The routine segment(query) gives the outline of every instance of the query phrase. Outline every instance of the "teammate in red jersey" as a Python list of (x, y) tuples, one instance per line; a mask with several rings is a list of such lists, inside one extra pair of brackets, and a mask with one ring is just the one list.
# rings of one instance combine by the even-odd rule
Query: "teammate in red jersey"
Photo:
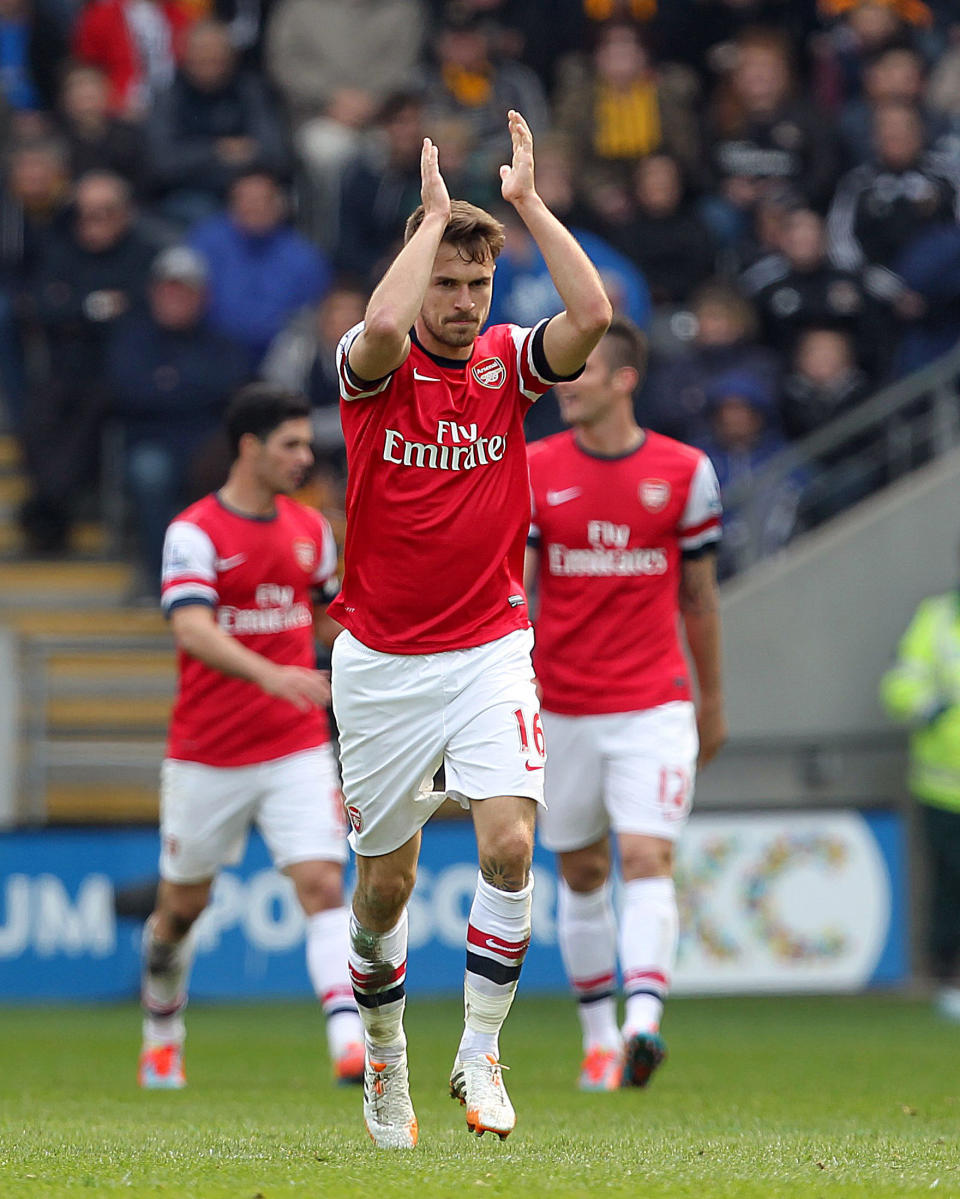
[(350, 970), (366, 1033), (365, 1123), (378, 1147), (413, 1147), (418, 1127), (409, 1096), (403, 1017), (407, 930), (406, 904), (413, 886), (422, 826), (443, 799), (428, 789), (442, 761), (447, 791), (473, 813), (481, 871), (468, 923), (464, 1031), (450, 1080), (451, 1095), (465, 1103), (468, 1127), (507, 1136), (516, 1122), (499, 1067), (499, 1034), (512, 1001), (530, 934), (532, 848), (537, 805), (542, 801), (543, 745), (530, 658), (532, 640), (522, 584), (523, 553), (530, 512), (522, 422), (529, 405), (558, 379), (576, 376), (610, 320), (610, 306), (595, 268), (535, 192), (532, 134), (520, 114), (509, 112), (513, 163), (500, 169), (503, 197), (515, 206), (543, 253), (566, 310), (531, 330), (499, 325), (481, 333), (489, 310), (496, 257), (503, 244), (503, 228), (488, 213), (449, 197), (429, 138), (421, 151), (422, 204), (408, 221), (404, 246), (373, 293), (363, 323), (346, 334), (339, 349), (342, 418), (348, 453), (347, 535), (343, 589), (329, 612), (347, 628), (333, 645), (333, 699), (341, 735), (343, 784), (359, 871), (350, 929)]
[(161, 777), (161, 878), (156, 907), (144, 931), (142, 995), (145, 1014), (139, 1081), (145, 1087), (183, 1087), (183, 1013), (192, 954), (191, 928), (205, 907), (219, 867), (239, 860), (250, 823), (258, 824), (276, 865), (291, 878), (305, 915), (308, 972), (324, 1011), (336, 1079), (360, 1083), (363, 1072), (362, 1031), (346, 968), (348, 917), (342, 894), (343, 863), (346, 857), (345, 822), (324, 707), (330, 695), (327, 676), (315, 669), (313, 592), (336, 589), (337, 550), (329, 524), (321, 514), (290, 499), (312, 462), (309, 406), (304, 398), (267, 384), (252, 384), (237, 394), (225, 418), (235, 457), (224, 488), (192, 505), (171, 523), (165, 539), (161, 601), (178, 647), (178, 687)]
[[(545, 779), (548, 808), (541, 813), (541, 840), (557, 853), (561, 877), (558, 917), (558, 940), (579, 1008), (585, 1054), (580, 1080), (583, 1090), (608, 1090), (623, 1085), (643, 1086), (666, 1053), (658, 1028), (677, 949), (678, 919), (673, 880), (674, 844), (690, 810), (696, 764), (707, 763), (725, 739), (715, 558), (721, 520), (719, 489), (711, 463), (702, 452), (637, 426), (631, 401), (646, 357), (642, 333), (618, 317), (590, 356), (579, 380), (557, 386), (562, 417), (574, 428), (531, 445), (528, 452), (534, 511), (526, 579), (539, 595), (535, 665), (542, 692), (543, 722), (550, 750)], [(610, 896), (610, 831), (617, 837), (625, 902), (618, 931)], [(615, 991), (618, 944), (627, 1005), (622, 1033), (617, 1025)], [(697, 709), (679, 631), (681, 622), (696, 677)]]

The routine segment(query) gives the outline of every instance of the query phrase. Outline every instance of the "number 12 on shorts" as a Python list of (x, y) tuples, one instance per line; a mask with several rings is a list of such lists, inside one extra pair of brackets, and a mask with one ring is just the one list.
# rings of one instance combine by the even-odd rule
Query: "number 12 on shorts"
[(525, 754), (530, 753), (532, 740), (533, 750), (542, 760), (545, 756), (545, 739), (539, 711), (534, 713), (530, 722), (532, 736), (528, 733), (527, 720), (522, 709), (517, 708), (514, 713), (518, 729), (521, 751)]

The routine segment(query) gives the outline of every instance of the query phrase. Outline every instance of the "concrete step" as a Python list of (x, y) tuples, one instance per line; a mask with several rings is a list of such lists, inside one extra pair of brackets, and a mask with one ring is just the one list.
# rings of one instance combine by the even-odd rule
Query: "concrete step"
[(158, 819), (158, 794), (156, 785), (130, 783), (84, 782), (53, 782), (48, 786), (46, 796), (46, 816), (51, 823), (104, 823), (117, 822), (156, 823)]
[(120, 562), (46, 560), (9, 561), (0, 565), (0, 619), (4, 609), (71, 606), (81, 608), (119, 606), (127, 599), (134, 585), (135, 575), (132, 565)]
[(9, 434), (0, 434), (0, 470), (11, 470), (20, 466), (22, 462), (22, 456), (18, 440)]
[(58, 606), (32, 608), (26, 607), (5, 607), (0, 602), (0, 624), (25, 636), (48, 634), (64, 637), (78, 637), (99, 636), (106, 642), (113, 636), (142, 636), (162, 638), (168, 646), (172, 645), (168, 626), (158, 608), (81, 608), (65, 606), (61, 602)]
[(169, 645), (164, 640), (155, 651), (123, 649), (105, 652), (85, 652), (75, 649), (50, 655), (47, 660), (47, 673), (51, 687), (61, 693), (87, 688), (95, 692), (107, 689), (135, 690), (139, 688), (143, 692), (154, 692), (161, 688), (172, 692), (176, 674), (174, 658)]
[(8, 473), (0, 473), (0, 508), (10, 510), (18, 508), (24, 501), (29, 493), (29, 482), (25, 475), (12, 471)]
[[(86, 557), (104, 558), (108, 548), (108, 537), (102, 525), (94, 522), (80, 522), (71, 529), (68, 541), (70, 554)], [(25, 539), (12, 510), (5, 513), (0, 504), (0, 532), (0, 557), (20, 559), (25, 556), (27, 548)], [(4, 565), (0, 562), (0, 572)]]
[(81, 694), (65, 696), (53, 695), (45, 704), (45, 713), (48, 730), (52, 733), (69, 730), (72, 736), (82, 729), (111, 736), (118, 732), (147, 732), (162, 731), (169, 719), (173, 694), (172, 685), (169, 694), (157, 696), (138, 694)]

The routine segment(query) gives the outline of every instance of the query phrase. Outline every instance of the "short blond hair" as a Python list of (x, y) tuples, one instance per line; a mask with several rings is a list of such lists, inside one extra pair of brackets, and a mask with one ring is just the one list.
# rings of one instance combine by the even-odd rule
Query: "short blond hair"
[[(504, 226), (496, 218), (481, 208), (463, 200), (452, 200), (450, 216), (441, 241), (453, 245), (465, 261), (483, 262), (496, 259), (505, 244)], [(404, 236), (404, 244), (410, 241), (423, 222), (425, 211), (422, 203), (407, 219)]]

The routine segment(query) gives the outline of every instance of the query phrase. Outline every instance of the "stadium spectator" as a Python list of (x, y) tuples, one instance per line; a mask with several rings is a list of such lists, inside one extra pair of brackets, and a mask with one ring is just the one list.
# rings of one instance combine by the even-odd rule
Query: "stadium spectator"
[(756, 557), (765, 557), (784, 547), (794, 533), (806, 477), (797, 471), (769, 482), (758, 478), (766, 464), (788, 444), (779, 430), (774, 395), (760, 378), (743, 369), (715, 378), (706, 394), (711, 433), (699, 443), (712, 462), (719, 481), (724, 510), (724, 535), (718, 558), (718, 577), (728, 578)]
[[(646, 280), (633, 262), (597, 233), (582, 227), (580, 222), (588, 215), (578, 201), (573, 162), (568, 144), (561, 137), (547, 136), (538, 150), (537, 191), (553, 213), (571, 230), (601, 274), (609, 297), (617, 312), (628, 317), (641, 328), (646, 328), (650, 320), (651, 304)], [(512, 207), (503, 205), (498, 214), (505, 224), (506, 244), (498, 259), (490, 317), (492, 323), (514, 322), (523, 325), (532, 324), (555, 311), (558, 301), (556, 289), (536, 243)]]
[[(834, 419), (857, 407), (870, 394), (870, 382), (864, 371), (858, 367), (854, 344), (850, 335), (837, 328), (809, 328), (799, 334), (792, 357), (791, 368), (784, 377), (779, 406), (780, 421), (787, 436), (792, 439), (801, 438), (822, 428)], [(869, 438), (860, 437), (847, 439), (838, 450), (817, 455), (810, 468), (810, 476), (802, 498), (801, 523), (805, 526), (817, 525), (863, 498), (882, 481), (882, 459), (879, 446)]]
[(550, 125), (550, 110), (542, 85), (534, 72), (522, 63), (496, 54), (495, 38), (489, 15), (481, 10), (461, 5), (455, 1), (445, 7), (435, 41), (436, 65), (427, 74), (426, 99), (429, 119), (454, 116), (467, 120), (472, 130), (476, 168), (480, 173), (493, 171), (509, 157), (510, 146), (504, 132), (503, 114), (512, 109), (523, 111), (532, 129), (542, 136)]
[(647, 38), (635, 23), (613, 19), (598, 26), (588, 67), (582, 78), (565, 83), (555, 97), (558, 127), (566, 134), (582, 173), (579, 178), (585, 197), (601, 213), (615, 200), (600, 190), (608, 188), (625, 196), (630, 186), (630, 177), (638, 159), (661, 150), (674, 156), (686, 172), (699, 166), (700, 148), (696, 106), (699, 89), (695, 75), (684, 66), (655, 63)]
[(955, 21), (952, 27), (950, 40), (931, 69), (925, 95), (926, 102), (931, 110), (948, 121), (956, 135), (960, 130), (960, 25)]
[(685, 182), (676, 159), (660, 152), (645, 157), (636, 166), (633, 177), (634, 213), (618, 232), (614, 244), (641, 268), (648, 285), (654, 305), (676, 305), (689, 299), (694, 289), (712, 274), (716, 253), (709, 232), (686, 195)]
[[(529, 447), (533, 520), (525, 574), (528, 594), (537, 593), (535, 668), (542, 695), (544, 732), (550, 748), (545, 774), (546, 809), (539, 816), (541, 842), (556, 853), (561, 877), (556, 933), (580, 1017), (584, 1057), (578, 1086), (592, 1092), (646, 1084), (667, 1053), (659, 1030), (677, 954), (679, 921), (673, 880), (674, 846), (690, 811), (696, 767), (710, 761), (725, 740), (715, 563), (721, 516), (718, 481), (705, 454), (638, 427), (631, 402), (642, 372), (644, 348), (636, 328), (616, 318), (577, 380), (556, 385), (563, 417), (574, 429)], [(612, 903), (611, 837), (617, 842), (624, 901), (619, 923)], [(618, 957), (627, 998), (622, 1032), (617, 1023), (616, 973)], [(690, 667), (678, 635), (683, 627), (699, 702), (694, 709)]]
[(745, 371), (762, 381), (764, 387), (772, 396), (777, 391), (781, 367), (778, 355), (756, 341), (757, 323), (753, 307), (734, 286), (721, 280), (711, 280), (699, 287), (691, 300), (690, 314), (694, 337), (685, 350), (674, 357), (652, 362), (648, 381), (640, 396), (641, 424), (682, 441), (697, 443), (708, 434), (707, 394), (716, 377), (731, 371)]
[(21, 512), (21, 522), (31, 548), (47, 553), (64, 551), (78, 493), (93, 479), (99, 458), (99, 443), (107, 401), (105, 370), (105, 345), (117, 319), (142, 305), (149, 270), (157, 249), (137, 228), (129, 187), (120, 176), (96, 171), (79, 179), (74, 192), (73, 220), (66, 232), (51, 237), (30, 286), (35, 318), (42, 333), (49, 371), (32, 389), (24, 421), (24, 446), (33, 492)]
[(808, 102), (798, 97), (789, 44), (777, 30), (757, 30), (744, 33), (737, 41), (732, 69), (723, 77), (710, 98), (707, 110), (707, 171), (704, 181), (712, 193), (704, 199), (702, 210), (715, 236), (724, 244), (734, 244), (747, 228), (749, 216), (757, 201), (772, 185), (788, 185), (815, 207), (826, 207), (836, 180), (838, 166), (836, 146), (831, 124)]
[[(535, 71), (548, 95), (553, 91), (558, 71), (568, 55), (579, 50), (589, 36), (588, 28), (592, 23), (585, 9), (596, 7), (595, 0), (551, 0), (548, 20), (544, 19), (545, 11), (540, 0), (452, 0), (460, 13), (475, 14), (487, 22), (492, 34), (495, 56), (520, 60)], [(451, 4), (451, 0), (429, 0), (429, 19), (431, 28), (438, 28)]]
[(881, 679), (880, 696), (890, 718), (909, 729), (909, 789), (920, 805), (930, 883), (926, 934), (928, 966), (936, 988), (935, 1003), (942, 1016), (960, 1021), (960, 593), (957, 588), (923, 600), (915, 611), (897, 649), (895, 663)]
[(875, 367), (882, 351), (879, 342), (880, 314), (877, 304), (869, 297), (860, 273), (835, 267), (828, 258), (823, 219), (811, 209), (801, 208), (785, 214), (779, 240), (779, 251), (765, 256), (743, 273), (741, 284), (760, 315), (765, 341), (785, 357), (792, 355), (799, 336), (809, 327), (836, 328), (854, 335), (860, 361)]
[(210, 324), (244, 345), (249, 353), (251, 368), (256, 368), (271, 342), (291, 316), (303, 306), (317, 302), (329, 287), (331, 272), (327, 260), (314, 245), (288, 225), (288, 200), (276, 175), (255, 165), (240, 173), (230, 186), (227, 212), (210, 218), (191, 229), (187, 242), (204, 256), (210, 269)]
[(65, 146), (57, 140), (50, 137), (14, 144), (8, 149), (4, 182), (0, 192), (0, 384), (8, 423), (17, 433), (22, 430), (27, 382), (26, 376), (25, 341), (31, 327), (29, 306), (25, 293), (51, 238), (64, 231), (67, 224), (70, 184)]
[(306, 395), (310, 403), (315, 447), (319, 463), (342, 475), (345, 471), (344, 441), (339, 412), (339, 379), (336, 361), (336, 349), (343, 335), (362, 320), (368, 296), (365, 288), (345, 280), (334, 283), (320, 304), (297, 314), (273, 341), (262, 364), (261, 374), (264, 379)]
[(843, 329), (834, 327), (808, 327), (799, 333), (792, 351), (792, 368), (784, 377), (779, 407), (780, 422), (786, 435), (792, 439), (800, 438), (821, 428), (831, 420), (859, 404), (869, 394), (870, 384), (867, 375), (858, 366), (853, 339)]
[(306, 168), (311, 183), (314, 233), (328, 250), (335, 246), (339, 172), (357, 151), (379, 105), (390, 95), (417, 86), (422, 76), (421, 53), (424, 35), (424, 14), (421, 0), (379, 0), (358, 10), (355, 0), (277, 0), (268, 20), (265, 45), (265, 61), (269, 77), (284, 103), (292, 127), (296, 151)]
[(71, 175), (76, 179), (90, 171), (109, 171), (122, 176), (136, 193), (143, 194), (147, 189), (147, 157), (144, 152), (143, 135), (139, 127), (110, 113), (109, 85), (106, 75), (97, 67), (75, 63), (65, 72), (59, 99), (59, 126), (68, 148)]
[(336, 587), (337, 549), (330, 525), (318, 511), (290, 500), (312, 465), (307, 402), (267, 384), (254, 384), (236, 394), (225, 420), (234, 458), (225, 486), (186, 509), (170, 524), (164, 547), (162, 604), (178, 648), (178, 685), (161, 776), (161, 878), (155, 910), (145, 925), (142, 948), (143, 1041), (138, 1076), (142, 1088), (183, 1088), (184, 1011), (195, 942), (188, 932), (207, 905), (215, 878), (254, 822), (260, 828), (275, 866), (290, 878), (306, 920), (306, 960), (311, 983), (324, 1012), (330, 1057), (337, 1082), (360, 1083), (364, 1069), (362, 1034), (346, 966), (348, 912), (343, 898), (344, 819), (325, 709), (330, 693), (328, 676), (316, 670), (313, 598)]
[(163, 212), (184, 228), (218, 211), (236, 174), (255, 165), (281, 174), (288, 166), (283, 129), (260, 78), (239, 66), (226, 24), (206, 19), (193, 25), (186, 36), (183, 60), (172, 83), (160, 93), (148, 119), (147, 134), (151, 179), (160, 196)]
[(932, 15), (929, 5), (922, 0), (818, 0), (817, 5), (821, 21), (827, 25), (826, 34), (817, 39), (818, 81), (817, 89), (821, 102), (834, 109), (862, 93), (865, 67), (888, 48), (917, 42), (920, 30), (930, 28)]
[(916, 303), (905, 320), (894, 363), (894, 373), (899, 377), (918, 369), (950, 350), (960, 339), (960, 227), (953, 222), (930, 228), (908, 242), (894, 262), (894, 271)]
[(831, 256), (837, 265), (849, 271), (861, 271), (870, 294), (893, 306), (901, 316), (909, 318), (918, 314), (917, 300), (894, 270), (897, 257), (921, 232), (942, 224), (956, 221), (960, 215), (960, 187), (955, 174), (926, 152), (923, 119), (915, 106), (892, 100), (877, 107), (874, 120), (875, 161), (855, 167), (842, 178), (833, 199), (827, 224)]
[(948, 120), (940, 113), (924, 104), (926, 85), (926, 62), (919, 50), (909, 45), (895, 44), (884, 48), (863, 65), (863, 92), (847, 101), (838, 115), (838, 127), (844, 152), (845, 166), (850, 167), (872, 160), (874, 147), (873, 140), (874, 109), (888, 101), (898, 101), (917, 107), (923, 114), (928, 144), (935, 145), (948, 132)]
[(420, 187), (420, 155), (425, 132), (423, 100), (419, 93), (403, 92), (387, 98), (377, 116), (377, 127), (382, 135), (379, 144), (367, 147), (349, 162), (342, 173), (340, 186), (338, 234), (335, 258), (340, 270), (372, 282), (382, 274), (385, 259), (395, 251), (401, 239), (406, 216), (416, 205)]
[(110, 83), (110, 106), (114, 115), (138, 121), (147, 114), (158, 95), (172, 80), (185, 33), (194, 16), (187, 0), (86, 0), (73, 31), (72, 52), (77, 61), (102, 68)]
[(58, 89), (58, 77), (67, 53), (67, 41), (61, 29), (41, 2), (34, 0), (0, 0), (0, 61), (2, 65), (0, 76), (0, 96), (13, 113), (36, 113), (54, 108)]
[(242, 349), (224, 335), (209, 329), (204, 316), (207, 304), (207, 269), (203, 258), (186, 246), (173, 246), (161, 252), (151, 267), (147, 309), (131, 314), (118, 323), (107, 349), (107, 379), (111, 402), (111, 415), (123, 433), (124, 473), (132, 502), (142, 575), (137, 593), (159, 597), (161, 557), (165, 528), (189, 497), (185, 493), (194, 457), (209, 444), (220, 427), (229, 396), (246, 380), (247, 358)]
[[(378, 1147), (413, 1148), (419, 1132), (410, 1098), (403, 1022), (408, 911), (423, 826), (446, 796), (422, 793), (443, 760), (446, 788), (472, 811), (480, 869), (467, 927), (464, 1029), (451, 1072), (450, 1093), (465, 1105), (468, 1129), (508, 1136), (517, 1119), (502, 1079), (498, 1037), (512, 1005), (530, 935), (534, 817), (542, 796), (543, 749), (530, 655), (532, 644), (522, 585), (522, 558), (529, 522), (529, 483), (521, 423), (526, 407), (553, 383), (576, 374), (610, 322), (610, 305), (590, 260), (536, 193), (532, 134), (519, 112), (509, 113), (513, 160), (500, 168), (502, 198), (519, 211), (556, 273), (563, 310), (533, 329), (485, 325), (502, 231), (489, 213), (450, 199), (430, 140), (422, 153), (422, 205), (410, 216), (404, 246), (372, 294), (364, 323), (345, 337), (338, 352), (349, 467), (344, 583), (329, 615), (345, 625), (333, 648), (333, 700), (339, 726), (343, 787), (357, 860), (349, 962), (366, 1035), (364, 1122)], [(464, 427), (447, 417), (458, 411), (477, 419)], [(420, 668), (411, 673), (409, 654), (419, 655)]]

